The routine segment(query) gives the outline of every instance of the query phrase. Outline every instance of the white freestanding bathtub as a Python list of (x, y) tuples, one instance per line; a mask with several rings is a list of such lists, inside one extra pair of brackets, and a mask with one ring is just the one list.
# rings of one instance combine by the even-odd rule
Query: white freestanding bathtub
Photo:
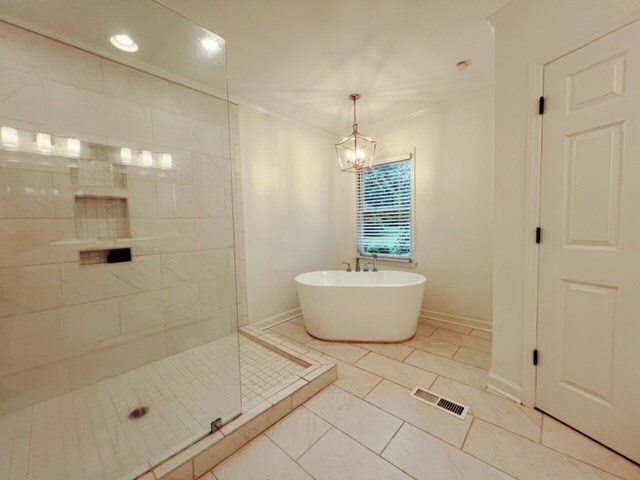
[(397, 342), (406, 340), (415, 335), (426, 282), (426, 278), (419, 274), (397, 271), (359, 272), (333, 271), (317, 271), (298, 275), (295, 280), (304, 319), (304, 325), (309, 334), (320, 339), (336, 341)]

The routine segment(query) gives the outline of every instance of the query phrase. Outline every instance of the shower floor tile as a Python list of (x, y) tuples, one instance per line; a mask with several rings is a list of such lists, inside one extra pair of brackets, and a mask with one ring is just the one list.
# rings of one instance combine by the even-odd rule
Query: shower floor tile
[[(265, 400), (269, 390), (286, 387), (297, 380), (305, 368), (243, 336), (233, 335), (189, 350), (92, 385), (46, 401), (0, 418), (0, 480), (56, 480), (93, 479), (114, 480), (134, 477), (207, 434), (212, 421), (221, 416), (239, 414), (238, 369), (238, 340), (240, 352), (242, 404), (244, 411)], [(149, 406), (149, 413), (139, 420), (128, 419), (129, 411), (142, 406)]]

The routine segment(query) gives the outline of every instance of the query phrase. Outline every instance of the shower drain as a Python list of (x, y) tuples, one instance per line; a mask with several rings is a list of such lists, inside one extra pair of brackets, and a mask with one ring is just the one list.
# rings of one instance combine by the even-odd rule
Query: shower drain
[(134, 420), (138, 419), (144, 416), (149, 412), (149, 408), (145, 406), (134, 409), (130, 412), (128, 416), (129, 419)]

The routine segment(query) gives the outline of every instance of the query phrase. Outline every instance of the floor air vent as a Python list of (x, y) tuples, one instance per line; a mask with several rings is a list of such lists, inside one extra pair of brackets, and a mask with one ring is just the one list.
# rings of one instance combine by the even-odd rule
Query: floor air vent
[(416, 386), (409, 396), (414, 398), (430, 405), (457, 417), (457, 418), (464, 419), (469, 411), (469, 407), (458, 403), (425, 389)]

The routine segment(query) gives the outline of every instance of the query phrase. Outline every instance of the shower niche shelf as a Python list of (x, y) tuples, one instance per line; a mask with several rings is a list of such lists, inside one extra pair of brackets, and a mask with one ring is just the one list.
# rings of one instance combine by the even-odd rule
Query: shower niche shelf
[(132, 260), (131, 248), (118, 248), (116, 249), (90, 250), (80, 251), (80, 265), (90, 265), (105, 264), (129, 262)]
[(94, 196), (76, 196), (74, 202), (76, 237), (79, 240), (110, 240), (124, 238), (131, 238), (127, 199), (125, 198)]

